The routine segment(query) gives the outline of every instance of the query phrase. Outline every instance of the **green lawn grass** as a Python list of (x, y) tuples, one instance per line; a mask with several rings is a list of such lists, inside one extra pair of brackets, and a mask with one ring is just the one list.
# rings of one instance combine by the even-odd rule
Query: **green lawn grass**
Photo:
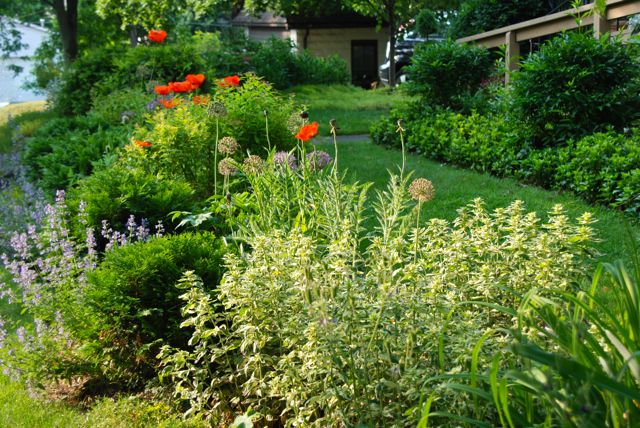
[(398, 90), (394, 91), (389, 88), (385, 88), (373, 90), (366, 90), (358, 87), (343, 85), (304, 85), (292, 88), (288, 92), (294, 95), (297, 102), (307, 106), (311, 121), (317, 121), (320, 125), (320, 135), (329, 135), (330, 128), (328, 123), (332, 119), (336, 119), (341, 135), (368, 134), (370, 125), (380, 117), (386, 114), (396, 104), (408, 101), (410, 97)]
[[(598, 221), (594, 226), (601, 241), (594, 245), (600, 254), (595, 260), (602, 261), (611, 261), (619, 258), (628, 259), (629, 254), (627, 246), (629, 239), (629, 231), (635, 235), (636, 239), (640, 239), (640, 222), (632, 219), (620, 212), (598, 206), (591, 206), (571, 194), (546, 190), (521, 184), (515, 180), (507, 178), (498, 178), (488, 175), (444, 165), (427, 159), (422, 156), (409, 154), (407, 158), (406, 171), (413, 171), (413, 177), (424, 177), (432, 181), (436, 190), (436, 196), (434, 200), (425, 205), (422, 212), (425, 218), (442, 218), (453, 221), (458, 209), (477, 197), (481, 197), (489, 208), (505, 207), (517, 199), (524, 201), (529, 211), (536, 211), (543, 219), (555, 204), (562, 204), (571, 218), (575, 218), (587, 211), (592, 212)], [(339, 166), (341, 171), (347, 169), (347, 176), (352, 180), (374, 183), (373, 189), (383, 189), (388, 181), (388, 170), (398, 171), (398, 167), (401, 163), (401, 151), (383, 148), (366, 141), (339, 142)], [(317, 146), (333, 154), (333, 144), (326, 139)]]
[(106, 398), (94, 402), (89, 410), (83, 410), (78, 407), (66, 405), (59, 401), (51, 401), (32, 395), (20, 384), (0, 375), (0, 427), (7, 428), (74, 428), (78, 427), (95, 428), (138, 428), (159, 427), (192, 428), (208, 426), (203, 422), (192, 420), (184, 421), (179, 415), (166, 404), (156, 401), (150, 401), (137, 397), (120, 397), (116, 399)]
[(45, 110), (46, 106), (46, 101), (34, 101), (22, 103), (11, 104), (0, 109), (0, 153), (6, 153), (11, 150), (11, 130), (8, 123), (9, 117), (15, 118), (15, 123), (20, 126), (20, 131), (24, 136), (32, 135), (47, 119), (53, 117), (52, 113)]

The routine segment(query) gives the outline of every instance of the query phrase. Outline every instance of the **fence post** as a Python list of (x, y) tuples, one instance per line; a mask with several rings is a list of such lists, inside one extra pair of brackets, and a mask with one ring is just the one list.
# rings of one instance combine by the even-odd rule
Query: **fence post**
[(519, 44), (516, 39), (516, 33), (512, 31), (508, 31), (505, 36), (506, 50), (506, 55), (505, 59), (507, 70), (505, 74), (505, 84), (509, 85), (510, 76), (510, 72), (517, 70), (519, 67), (519, 63), (520, 49)]
[(595, 38), (598, 39), (605, 33), (609, 32), (607, 16), (606, 15), (606, 9), (602, 15), (599, 10), (594, 5), (593, 22), (593, 33)]

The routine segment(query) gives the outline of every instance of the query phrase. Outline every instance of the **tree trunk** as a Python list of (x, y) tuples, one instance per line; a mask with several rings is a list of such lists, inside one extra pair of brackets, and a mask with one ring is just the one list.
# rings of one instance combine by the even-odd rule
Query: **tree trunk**
[(133, 49), (137, 46), (138, 42), (138, 26), (136, 25), (131, 25), (129, 28), (129, 33), (130, 45)]
[(54, 0), (52, 3), (60, 31), (65, 62), (70, 63), (78, 56), (78, 39), (77, 35), (78, 29), (78, 0)]
[(390, 7), (389, 12), (389, 72), (389, 86), (395, 87), (396, 83), (396, 62), (395, 57), (396, 49), (395, 45), (396, 41), (395, 26), (395, 18), (394, 14), (393, 7)]

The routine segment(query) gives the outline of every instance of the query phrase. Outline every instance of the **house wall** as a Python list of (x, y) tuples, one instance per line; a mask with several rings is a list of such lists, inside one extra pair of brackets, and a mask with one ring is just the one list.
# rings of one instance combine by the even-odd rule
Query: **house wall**
[(290, 38), (290, 32), (279, 28), (249, 28), (248, 31), (247, 36), (251, 39), (261, 42), (267, 40), (272, 37), (283, 39)]
[[(13, 54), (8, 58), (0, 60), (0, 103), (29, 101), (46, 98), (43, 94), (38, 94), (32, 91), (21, 88), (31, 77), (32, 62), (30, 58), (31, 57), (47, 35), (46, 30), (40, 27), (20, 24), (16, 24), (16, 29), (20, 31), (21, 35), (21, 39), (27, 46), (18, 52)], [(10, 64), (24, 68), (22, 72), (16, 76), (8, 67)]]
[[(310, 29), (307, 39), (307, 48), (313, 55), (324, 57), (334, 54), (336, 54), (346, 61), (351, 73), (351, 42), (354, 40), (377, 40), (377, 59), (378, 65), (382, 65), (385, 61), (388, 33), (386, 28), (382, 28), (379, 32), (371, 28), (347, 28), (325, 29)], [(292, 39), (301, 50), (304, 45), (304, 38), (306, 30), (303, 29), (291, 30), (292, 35)]]

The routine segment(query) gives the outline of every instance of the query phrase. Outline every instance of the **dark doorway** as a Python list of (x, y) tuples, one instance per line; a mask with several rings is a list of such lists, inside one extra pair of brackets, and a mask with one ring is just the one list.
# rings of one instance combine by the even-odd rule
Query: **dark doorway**
[(355, 86), (360, 86), (364, 88), (371, 88), (372, 83), (377, 81), (378, 56), (377, 55), (377, 40), (353, 40), (351, 43), (351, 60), (352, 82)]

